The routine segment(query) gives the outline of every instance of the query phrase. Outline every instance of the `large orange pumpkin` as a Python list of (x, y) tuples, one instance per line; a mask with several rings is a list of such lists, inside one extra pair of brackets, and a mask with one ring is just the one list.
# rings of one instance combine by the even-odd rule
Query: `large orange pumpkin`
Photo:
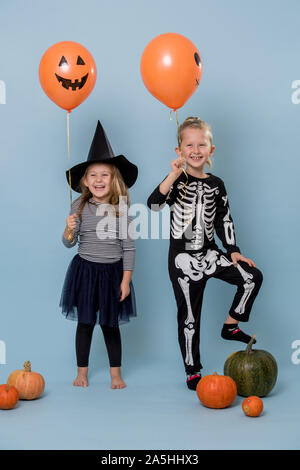
[(17, 389), (13, 386), (11, 386), (7, 384), (3, 384), (1, 385), (0, 386), (0, 409), (12, 409), (16, 404), (18, 402), (19, 396)]
[(235, 399), (237, 394), (237, 388), (234, 380), (227, 376), (219, 375), (216, 372), (212, 375), (207, 375), (202, 378), (198, 383), (196, 390), (196, 392), (201, 403), (205, 406), (210, 408), (214, 408), (218, 409), (227, 407), (231, 405)]
[(24, 363), (24, 370), (16, 370), (12, 372), (9, 376), (7, 380), (7, 384), (12, 385), (18, 390), (20, 399), (32, 400), (40, 397), (44, 390), (45, 384), (44, 378), (39, 373), (31, 371), (31, 364), (29, 360)]
[(244, 400), (242, 404), (242, 408), (244, 412), (247, 416), (254, 417), (256, 417), (260, 415), (263, 409), (263, 402), (260, 397), (256, 396), (250, 396)]

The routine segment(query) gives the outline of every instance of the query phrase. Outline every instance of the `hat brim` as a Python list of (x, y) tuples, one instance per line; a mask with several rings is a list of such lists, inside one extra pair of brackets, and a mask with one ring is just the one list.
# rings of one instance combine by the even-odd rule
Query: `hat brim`
[(118, 156), (111, 158), (88, 161), (76, 165), (69, 170), (66, 171), (66, 177), (69, 184), (69, 172), (71, 176), (71, 185), (72, 189), (76, 192), (81, 193), (80, 181), (86, 170), (89, 165), (96, 163), (114, 164), (119, 170), (127, 187), (129, 188), (133, 186), (137, 178), (138, 174), (138, 170), (137, 166), (127, 160), (126, 157), (122, 155), (118, 155)]

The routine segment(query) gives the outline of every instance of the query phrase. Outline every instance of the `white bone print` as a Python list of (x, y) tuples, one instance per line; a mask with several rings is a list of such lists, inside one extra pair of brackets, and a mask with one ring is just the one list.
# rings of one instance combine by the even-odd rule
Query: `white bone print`
[(230, 218), (230, 212), (228, 207), (228, 211), (227, 213), (223, 219), (224, 223), (224, 229), (226, 241), (229, 245), (235, 245), (235, 239), (234, 232), (233, 223)]
[(235, 309), (234, 311), (239, 314), (243, 314), (245, 311), (246, 304), (255, 286), (255, 283), (250, 281), (253, 279), (253, 275), (249, 273), (248, 273), (238, 264), (237, 263), (237, 267), (243, 278), (245, 282), (243, 285), (244, 289), (244, 293), (238, 305)]
[(195, 332), (195, 329), (190, 324), (190, 328), (184, 328), (185, 339), (186, 353), (185, 361), (187, 365), (193, 366), (194, 365), (192, 353), (192, 342), (193, 336)]
[(185, 320), (186, 327), (184, 328), (186, 352), (186, 357), (185, 361), (187, 365), (193, 365), (192, 348), (192, 340), (195, 332), (194, 325), (195, 320), (192, 311), (190, 296), (190, 280), (195, 281), (201, 280), (206, 273), (208, 275), (214, 273), (218, 264), (225, 266), (233, 264), (226, 259), (225, 256), (221, 255), (215, 250), (208, 250), (206, 254), (202, 255), (201, 253), (190, 255), (187, 253), (179, 253), (175, 259), (175, 266), (180, 269), (185, 274), (184, 278), (178, 278), (178, 282), (184, 295), (187, 307), (187, 316)]
[(176, 239), (181, 239), (184, 233), (188, 228), (191, 221), (195, 219), (195, 223), (192, 229), (190, 240), (192, 241), (187, 244), (187, 248), (197, 250), (201, 249), (204, 244), (204, 235), (206, 235), (209, 241), (213, 240), (214, 227), (213, 223), (216, 211), (216, 205), (214, 195), (218, 193), (218, 187), (212, 188), (208, 185), (200, 181), (194, 181), (184, 187), (184, 192), (182, 182), (177, 186), (179, 193), (173, 206), (173, 214), (171, 224), (171, 229), (172, 237)]
[(187, 306), (187, 310), (188, 314), (186, 319), (185, 322), (186, 326), (189, 323), (194, 323), (195, 320), (193, 315), (191, 305), (189, 291), (189, 286), (188, 277), (183, 278), (185, 279), (179, 278), (178, 277), (178, 281), (184, 294)]

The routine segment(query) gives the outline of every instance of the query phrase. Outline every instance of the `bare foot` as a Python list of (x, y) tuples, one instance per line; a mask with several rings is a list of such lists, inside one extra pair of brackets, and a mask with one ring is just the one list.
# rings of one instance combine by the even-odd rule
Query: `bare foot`
[(123, 380), (121, 376), (121, 368), (119, 367), (112, 367), (110, 368), (111, 382), (111, 388), (114, 389), (121, 389), (126, 387), (126, 383)]
[(78, 374), (76, 378), (73, 383), (74, 386), (79, 386), (86, 387), (88, 386), (88, 382), (87, 377), (88, 367), (78, 367)]

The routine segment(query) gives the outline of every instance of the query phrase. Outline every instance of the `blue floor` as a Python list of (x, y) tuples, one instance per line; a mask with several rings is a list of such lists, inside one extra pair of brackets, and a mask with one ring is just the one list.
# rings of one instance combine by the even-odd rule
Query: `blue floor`
[(281, 370), (277, 384), (269, 396), (264, 398), (264, 413), (258, 418), (250, 418), (245, 416), (241, 408), (243, 398), (238, 396), (232, 406), (226, 409), (216, 410), (206, 408), (201, 405), (195, 393), (187, 389), (183, 381), (182, 371), (151, 365), (142, 370), (129, 370), (123, 377), (127, 384), (127, 389), (111, 391), (108, 370), (102, 370), (90, 375), (88, 388), (75, 387), (71, 384), (75, 376), (71, 375), (64, 383), (47, 383), (43, 397), (34, 401), (19, 401), (15, 409), (1, 411), (0, 416), (1, 423), (0, 444), (1, 449), (17, 449), (21, 450), (44, 449), (116, 450), (147, 449), (167, 450), (176, 449), (300, 449), (300, 421), (299, 402), (300, 382), (295, 372), (292, 377), (289, 370)]

